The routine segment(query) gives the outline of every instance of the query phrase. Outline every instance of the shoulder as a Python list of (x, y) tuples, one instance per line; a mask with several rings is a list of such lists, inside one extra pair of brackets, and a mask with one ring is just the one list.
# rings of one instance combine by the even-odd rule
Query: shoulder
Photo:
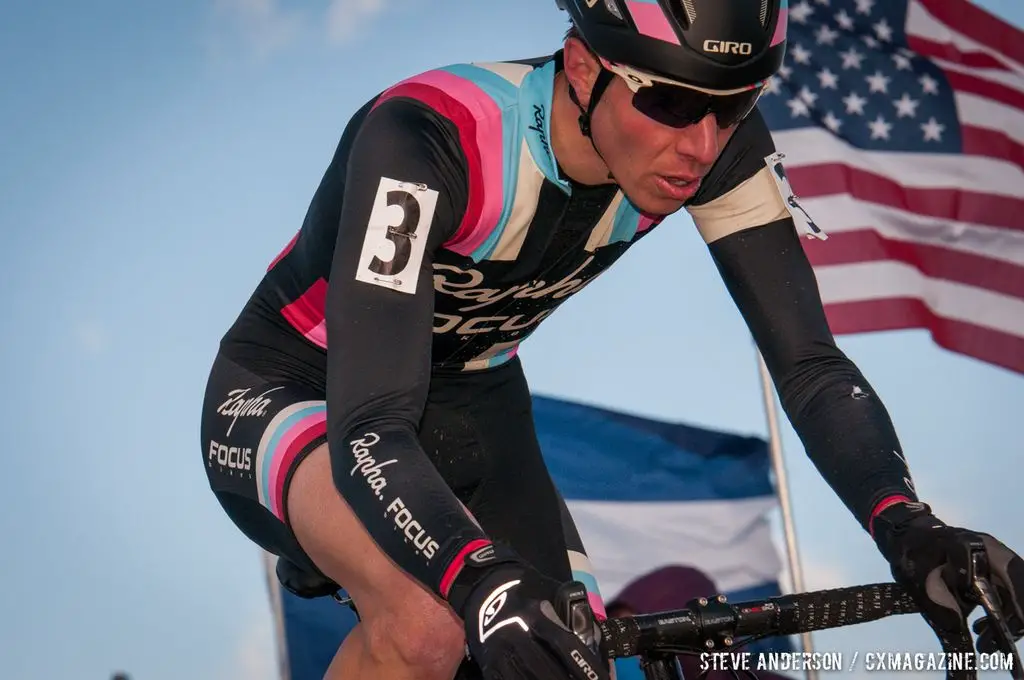
[(474, 126), (500, 121), (502, 113), (518, 104), (520, 88), (526, 78), (536, 67), (530, 62), (468, 62), (445, 65), (410, 76), (388, 87), (377, 98), (375, 108), (393, 100), (421, 106), (448, 120), (470, 133)]
[(759, 111), (755, 109), (737, 128), (691, 202), (686, 207), (705, 241), (709, 243), (731, 233), (772, 222), (791, 216), (771, 170), (770, 159), (776, 151), (771, 133)]
[(385, 142), (408, 144), (411, 135), (419, 135), (418, 145), (430, 145), (459, 153), (472, 167), (490, 159), (500, 159), (508, 150), (504, 148), (514, 139), (521, 120), (519, 111), (533, 80), (529, 77), (541, 65), (532, 61), (515, 62), (456, 63), (438, 67), (412, 75), (386, 88), (367, 104), (354, 121), (361, 135), (370, 134), (378, 143)]

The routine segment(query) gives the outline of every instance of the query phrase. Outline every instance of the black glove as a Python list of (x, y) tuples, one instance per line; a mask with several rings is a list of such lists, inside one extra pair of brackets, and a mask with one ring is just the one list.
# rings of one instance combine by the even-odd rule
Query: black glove
[[(872, 522), (873, 537), (880, 551), (889, 563), (894, 579), (906, 588), (920, 609), (923, 617), (943, 644), (962, 649), (973, 649), (967, 618), (977, 603), (963, 570), (969, 563), (971, 545), (980, 542), (986, 553), (989, 571), (987, 577), (995, 591), (996, 602), (1015, 642), (1024, 634), (1024, 561), (1001, 542), (987, 534), (947, 525), (934, 516), (926, 503), (913, 502), (895, 504), (883, 510)], [(975, 623), (974, 631), (979, 634), (977, 650), (983, 653), (1010, 650), (1000, 649), (986, 615)]]
[(607, 662), (598, 656), (600, 634), (591, 612), (584, 635), (591, 644), (587, 644), (563, 622), (555, 608), (561, 588), (580, 584), (562, 584), (541, 574), (504, 546), (488, 546), (471, 553), (453, 584), (448, 599), (454, 610), (463, 618), (469, 655), (479, 665), (483, 680), (610, 680)]

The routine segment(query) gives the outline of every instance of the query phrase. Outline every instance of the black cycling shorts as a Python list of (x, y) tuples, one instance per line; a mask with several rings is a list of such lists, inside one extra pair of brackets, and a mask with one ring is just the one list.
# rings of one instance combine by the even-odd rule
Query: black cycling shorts
[[(548, 473), (535, 433), (530, 395), (519, 359), (476, 372), (435, 373), (418, 433), (424, 451), (449, 486), (492, 540), (504, 541), (540, 571), (562, 582), (591, 571), (574, 525)], [(310, 372), (269, 366), (272, 362), (261, 360), (259, 369), (252, 369), (254, 362), (241, 358), (224, 344), (211, 369), (201, 416), (202, 455), (212, 489), (228, 516), (245, 535), (268, 552), (282, 557), (317, 576), (324, 577), (299, 545), (289, 526), (285, 503), (290, 477), (304, 457), (326, 441), (326, 409), (324, 387), (309, 378)]]

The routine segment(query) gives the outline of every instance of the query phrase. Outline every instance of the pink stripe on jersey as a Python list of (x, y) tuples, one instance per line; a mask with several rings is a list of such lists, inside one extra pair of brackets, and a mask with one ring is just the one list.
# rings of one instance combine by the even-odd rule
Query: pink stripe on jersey
[(325, 349), (327, 348), (326, 325), (325, 320), (321, 320), (318, 324), (304, 334), (305, 337), (315, 344)]
[(276, 516), (284, 521), (285, 514), (283, 504), (284, 489), (287, 473), (291, 468), (294, 460), (301, 450), (317, 437), (326, 433), (326, 411), (321, 411), (304, 418), (294, 425), (282, 438), (275, 450), (269, 479), (271, 491), (269, 501), (271, 510)]
[(777, 25), (770, 46), (774, 46), (785, 40), (787, 35), (788, 17), (789, 10), (786, 8), (781, 9)]
[(637, 0), (627, 0), (626, 4), (630, 14), (637, 26), (638, 31), (643, 35), (678, 45), (680, 41), (659, 4), (655, 3), (642, 2)]
[(468, 255), (482, 244), (490, 234), (490, 228), (498, 223), (503, 205), (503, 148), (501, 111), (497, 104), (485, 91), (469, 80), (442, 70), (433, 70), (409, 78), (386, 91), (379, 99), (378, 104), (393, 97), (404, 96), (420, 100), (454, 123), (459, 131), (461, 145), (469, 163), (469, 199), (466, 212), (456, 233), (445, 246), (462, 255)]
[(294, 246), (298, 239), (301, 232), (296, 232), (295, 234), (282, 250), (272, 261), (266, 270), (268, 271), (272, 270), (276, 264), (288, 254)]
[(321, 277), (299, 298), (282, 309), (281, 313), (292, 326), (311, 341), (326, 349), (325, 310), (327, 287), (327, 282)]
[(602, 621), (607, 619), (607, 613), (602, 599), (599, 593), (596, 593), (588, 591), (587, 595), (589, 604), (597, 620)]
[(490, 541), (483, 539), (475, 539), (462, 548), (446, 569), (442, 577), (440, 584), (440, 592), (443, 597), (447, 598), (449, 589), (460, 571), (467, 556), (472, 552), (480, 548), (490, 545)]
[(637, 233), (643, 232), (658, 224), (663, 220), (663, 216), (658, 216), (652, 217), (645, 214), (641, 213), (638, 220)]

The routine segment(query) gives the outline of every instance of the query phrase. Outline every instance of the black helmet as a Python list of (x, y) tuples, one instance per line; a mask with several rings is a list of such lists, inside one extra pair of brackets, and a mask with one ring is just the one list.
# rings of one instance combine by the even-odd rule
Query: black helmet
[(593, 51), (608, 61), (623, 64), (698, 88), (716, 91), (731, 91), (759, 86), (782, 66), (786, 45), (788, 0), (556, 0), (559, 8), (567, 11), (580, 35)]

